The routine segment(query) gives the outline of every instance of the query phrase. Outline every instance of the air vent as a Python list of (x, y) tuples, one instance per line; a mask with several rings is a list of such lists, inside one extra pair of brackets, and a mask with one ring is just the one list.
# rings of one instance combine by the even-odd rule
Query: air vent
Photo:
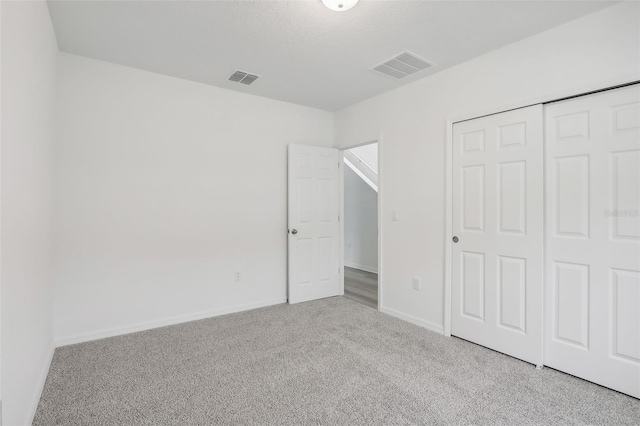
[(373, 70), (394, 78), (399, 79), (423, 70), (432, 66), (432, 64), (410, 52), (403, 52), (395, 57), (373, 68)]
[(228, 78), (229, 81), (238, 82), (247, 85), (249, 85), (259, 78), (259, 76), (245, 72), (237, 70)]

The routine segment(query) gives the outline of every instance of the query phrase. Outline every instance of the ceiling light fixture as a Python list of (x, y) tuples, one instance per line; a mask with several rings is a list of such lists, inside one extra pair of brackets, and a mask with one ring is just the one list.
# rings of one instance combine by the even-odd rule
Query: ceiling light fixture
[(323, 4), (330, 9), (334, 11), (345, 11), (350, 9), (357, 4), (358, 0), (322, 0)]

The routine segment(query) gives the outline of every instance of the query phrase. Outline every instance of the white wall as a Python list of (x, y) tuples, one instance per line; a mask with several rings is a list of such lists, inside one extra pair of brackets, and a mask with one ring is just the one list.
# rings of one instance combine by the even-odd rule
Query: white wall
[[(637, 2), (627, 2), (612, 7), (508, 46), (437, 74), (347, 108), (336, 114), (336, 146), (343, 147), (378, 139), (383, 177), (381, 189), (383, 270), (382, 282), (383, 310), (433, 330), (442, 331), (444, 290), (444, 258), (445, 236), (445, 156), (446, 120), (498, 111), (563, 95), (640, 79), (640, 19)], [(422, 291), (412, 290), (411, 276), (422, 278)], [(391, 222), (391, 210), (398, 210), (398, 222)]]
[[(57, 143), (55, 155), (55, 197), (56, 264), (55, 333), (58, 344), (68, 343), (269, 304), (282, 303), (286, 301), (286, 245), (287, 239), (286, 146), (291, 143), (331, 146), (333, 142), (333, 114), (326, 112), (67, 54), (59, 54), (59, 90)], [(235, 270), (242, 272), (242, 282), (234, 282)]]
[(345, 266), (348, 266), (376, 273), (378, 269), (378, 236), (377, 232), (378, 222), (378, 193), (360, 178), (350, 167), (346, 166), (344, 170), (344, 254)]
[(53, 351), (52, 271), (52, 191), (51, 184), (52, 170), (53, 114), (57, 45), (46, 3), (41, 1), (8, 2), (2, 1), (2, 70), (2, 94), (1, 225), (1, 241), (2, 331), (2, 373), (3, 425), (8, 426), (30, 424), (37, 405)]
[(2, 159), (1, 155), (2, 135), (2, 110), (1, 106), (2, 92), (2, 74), (1, 70), (2, 68), (1, 64), (2, 28), (2, 8), (0, 3), (0, 426), (2, 425), (2, 401), (1, 397), (2, 383), (1, 370), (2, 372), (2, 349), (1, 344), (2, 340), (1, 336), (2, 322), (2, 311), (1, 307), (2, 303), (1, 298), (1, 287), (2, 289), (1, 281), (2, 271), (1, 267), (2, 263), (1, 252), (1, 238), (2, 234), (1, 227), (2, 222), (1, 215), (1, 208), (2, 204), (1, 189), (2, 184), (1, 175), (1, 165)]
[(369, 144), (350, 149), (350, 151), (356, 155), (368, 165), (372, 169), (378, 174), (378, 143), (371, 143)]

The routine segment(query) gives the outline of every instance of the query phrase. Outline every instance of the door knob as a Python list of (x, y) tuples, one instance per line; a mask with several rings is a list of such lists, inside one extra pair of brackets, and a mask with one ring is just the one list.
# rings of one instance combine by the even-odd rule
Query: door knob
[(459, 240), (460, 239), (456, 236), (455, 235), (452, 239), (454, 243), (457, 243)]
[(295, 233), (296, 235), (298, 231), (295, 229), (294, 229), (290, 232), (295, 235)]

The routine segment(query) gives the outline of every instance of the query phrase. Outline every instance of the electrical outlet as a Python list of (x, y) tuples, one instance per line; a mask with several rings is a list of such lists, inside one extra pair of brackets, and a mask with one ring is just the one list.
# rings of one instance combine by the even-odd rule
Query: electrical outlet
[(416, 277), (413, 277), (412, 282), (412, 288), (415, 290), (420, 290), (421, 286), (420, 283), (420, 279)]
[(240, 281), (242, 280), (242, 276), (241, 271), (235, 271), (234, 278), (235, 276), (235, 281)]
[(398, 214), (397, 210), (393, 210), (392, 213), (392, 221), (398, 221)]

